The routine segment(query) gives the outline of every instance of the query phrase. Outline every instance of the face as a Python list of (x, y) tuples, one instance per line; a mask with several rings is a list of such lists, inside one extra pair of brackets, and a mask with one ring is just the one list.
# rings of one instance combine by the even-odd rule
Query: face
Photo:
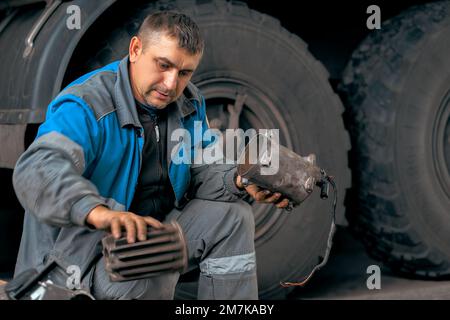
[(201, 59), (201, 54), (192, 55), (184, 49), (178, 47), (178, 41), (161, 33), (160, 38), (149, 40), (143, 51), (142, 42), (138, 37), (133, 37), (130, 43), (129, 54), (130, 66), (129, 64), (130, 81), (134, 96), (139, 102), (161, 109), (165, 108), (169, 104), (179, 98), (190, 80)]

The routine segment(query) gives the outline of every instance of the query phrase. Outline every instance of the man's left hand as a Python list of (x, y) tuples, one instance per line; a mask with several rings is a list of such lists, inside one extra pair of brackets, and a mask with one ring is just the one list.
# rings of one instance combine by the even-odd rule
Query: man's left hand
[(289, 200), (284, 197), (283, 198), (281, 193), (276, 192), (274, 193), (269, 190), (261, 188), (254, 184), (251, 184), (246, 186), (242, 183), (242, 179), (239, 174), (236, 179), (236, 186), (240, 189), (245, 189), (248, 194), (254, 198), (257, 202), (262, 203), (274, 203), (276, 207), (281, 208), (286, 208), (289, 204)]

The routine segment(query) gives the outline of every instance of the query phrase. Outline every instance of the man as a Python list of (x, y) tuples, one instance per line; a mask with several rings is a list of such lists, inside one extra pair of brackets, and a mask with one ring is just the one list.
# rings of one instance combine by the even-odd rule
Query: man
[(63, 267), (74, 265), (80, 268), (82, 278), (81, 286), (99, 299), (172, 299), (179, 274), (168, 274), (160, 277), (116, 283), (110, 282), (104, 267), (101, 251), (101, 240), (109, 231), (118, 239), (123, 228), (129, 243), (145, 240), (148, 226), (160, 229), (162, 220), (177, 219), (185, 234), (189, 255), (189, 270), (200, 267), (198, 299), (258, 299), (254, 245), (254, 222), (250, 206), (239, 199), (247, 193), (262, 202), (275, 202), (280, 209), (288, 205), (287, 200), (251, 185), (244, 188), (234, 166), (218, 165), (194, 167), (184, 163), (175, 164), (170, 158), (176, 143), (170, 140), (173, 131), (181, 127), (193, 133), (195, 121), (201, 121), (203, 131), (208, 129), (204, 99), (190, 80), (201, 59), (204, 45), (197, 26), (187, 15), (171, 12), (159, 12), (147, 17), (130, 43), (128, 57), (89, 73), (76, 80), (61, 92), (49, 105), (46, 120), (40, 127), (35, 141), (18, 160), (13, 177), (13, 182), (18, 198), (26, 210), (22, 239), (15, 272), (16, 275), (29, 268), (41, 269), (49, 259), (56, 260)]

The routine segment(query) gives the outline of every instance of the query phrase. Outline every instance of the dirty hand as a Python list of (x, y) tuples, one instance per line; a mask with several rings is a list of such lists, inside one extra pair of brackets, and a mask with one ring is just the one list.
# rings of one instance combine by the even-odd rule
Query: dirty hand
[(142, 217), (131, 212), (113, 211), (101, 205), (91, 210), (86, 219), (87, 223), (93, 226), (97, 229), (108, 230), (113, 234), (114, 238), (119, 239), (122, 233), (122, 228), (126, 229), (127, 243), (134, 243), (137, 237), (138, 241), (144, 241), (147, 237), (147, 226), (150, 226), (159, 229), (163, 227), (162, 223), (151, 217)]
[(243, 185), (241, 176), (239, 174), (236, 179), (236, 186), (240, 189), (245, 189), (249, 195), (253, 197), (257, 202), (264, 203), (273, 203), (279, 208), (286, 208), (289, 204), (289, 199), (282, 197), (281, 193), (276, 192), (274, 193), (267, 189), (263, 189), (254, 184), (252, 184), (245, 186)]

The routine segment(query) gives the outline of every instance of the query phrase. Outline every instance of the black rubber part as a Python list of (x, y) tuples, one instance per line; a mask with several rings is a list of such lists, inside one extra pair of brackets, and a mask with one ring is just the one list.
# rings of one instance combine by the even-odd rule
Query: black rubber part
[[(231, 74), (267, 95), (279, 107), (279, 111), (287, 125), (295, 151), (303, 155), (313, 153), (317, 154), (318, 164), (335, 177), (340, 193), (338, 210), (343, 217), (343, 196), (350, 183), (350, 172), (348, 168), (347, 152), (350, 148), (350, 140), (343, 124), (342, 115), (344, 108), (328, 82), (328, 73), (322, 65), (312, 57), (303, 41), (283, 28), (278, 21), (271, 17), (251, 10), (244, 3), (221, 1), (165, 1), (164, 4), (154, 3), (139, 8), (134, 18), (124, 17), (127, 22), (114, 28), (108, 24), (103, 38), (100, 31), (83, 40), (77, 51), (80, 55), (74, 57), (71, 66), (79, 66), (75, 74), (67, 74), (66, 83), (88, 70), (102, 66), (127, 54), (130, 37), (148, 12), (163, 8), (178, 8), (192, 16), (205, 34), (206, 48), (203, 59), (193, 78), (194, 83), (207, 75), (215, 77)], [(296, 281), (308, 275), (324, 254), (331, 220), (331, 202), (321, 200), (318, 191), (292, 213), (284, 215), (275, 231), (256, 244), (257, 264), (260, 298), (283, 298), (292, 290), (280, 287), (280, 281)], [(197, 291), (196, 283), (183, 281), (177, 288), (177, 298), (195, 298)], [(89, 51), (98, 53), (83, 62)], [(93, 47), (99, 38), (105, 40)]]
[(349, 157), (353, 175), (353, 188), (348, 199), (358, 202), (352, 210), (348, 210), (348, 218), (351, 228), (358, 237), (362, 239), (370, 255), (383, 262), (395, 272), (408, 277), (431, 278), (447, 277), (450, 273), (450, 180), (436, 171), (433, 145), (444, 142), (433, 138), (439, 112), (448, 111), (450, 104), (443, 104), (450, 91), (450, 1), (444, 1), (410, 8), (399, 16), (385, 22), (380, 30), (373, 31), (360, 45), (353, 55), (345, 71), (340, 87), (346, 107), (345, 122), (351, 136), (353, 148)]

